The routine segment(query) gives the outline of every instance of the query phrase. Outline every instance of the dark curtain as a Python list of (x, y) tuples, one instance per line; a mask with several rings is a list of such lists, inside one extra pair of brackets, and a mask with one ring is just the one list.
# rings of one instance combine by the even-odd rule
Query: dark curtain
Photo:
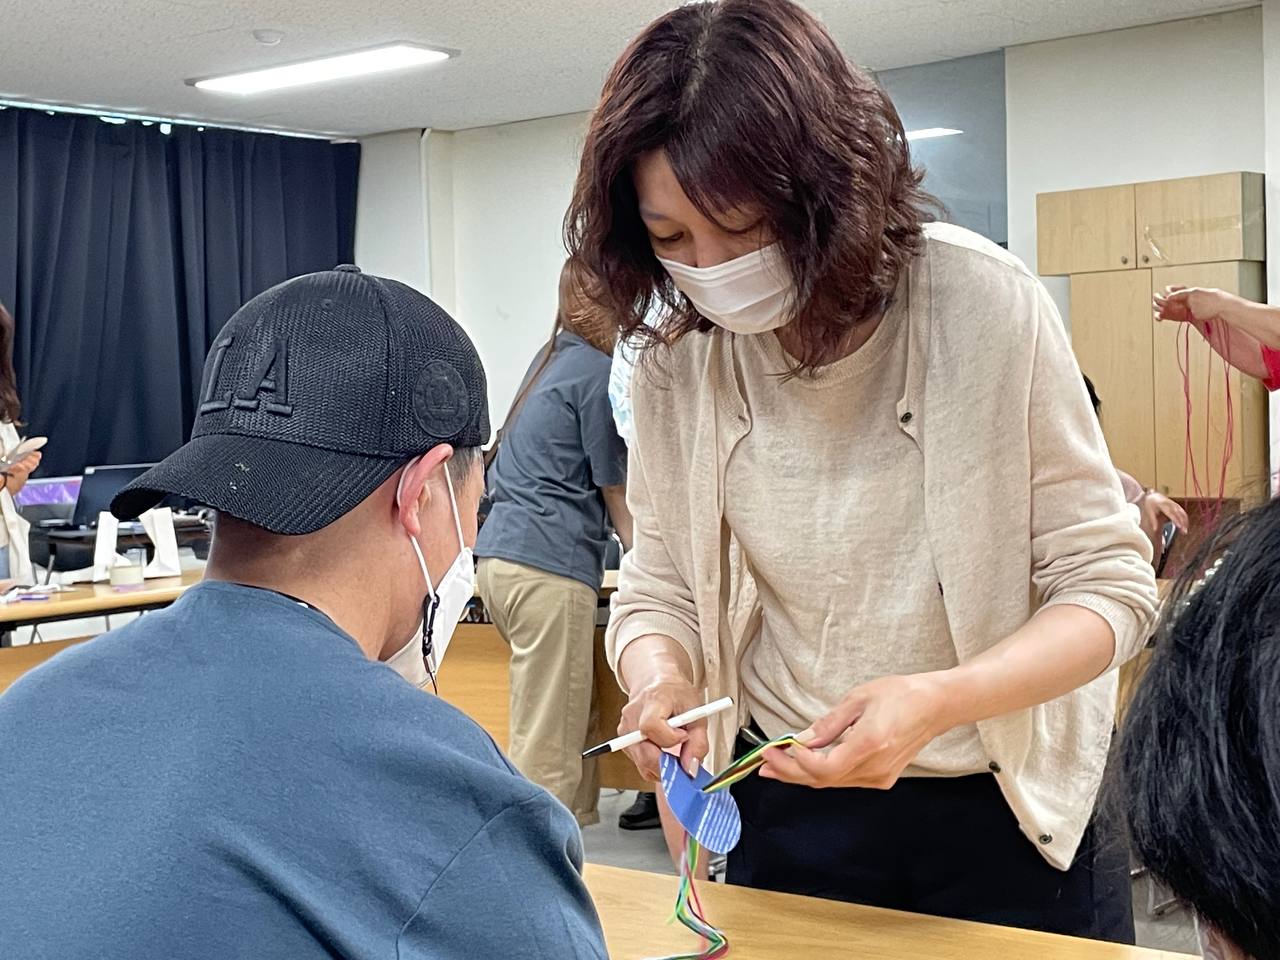
[(140, 123), (108, 124), (97, 118), (9, 108), (0, 111), (0, 299), (16, 318), (15, 363), (27, 435), (49, 435), (41, 475), (78, 474), (85, 465), (154, 461), (183, 443), (192, 421), (204, 355), (218, 330), (244, 301), (286, 278), (352, 261), (359, 145), (176, 126), (170, 135)]

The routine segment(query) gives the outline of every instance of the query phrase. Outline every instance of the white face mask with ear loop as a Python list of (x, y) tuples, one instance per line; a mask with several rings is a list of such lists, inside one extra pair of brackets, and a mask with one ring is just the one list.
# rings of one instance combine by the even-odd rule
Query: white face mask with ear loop
[[(459, 553), (437, 586), (433, 584), (418, 540), (406, 531), (428, 590), (420, 636), (415, 635), (385, 662), (415, 686), (424, 687), (429, 683), (434, 687), (435, 677), (456, 627), (474, 594), (475, 570), (472, 549), (465, 545), (455, 496), (447, 465), (445, 473), (459, 546)], [(404, 481), (410, 468), (418, 462), (416, 458), (404, 467), (397, 489), (396, 504), (400, 505)]]
[(676, 286), (694, 305), (705, 318), (732, 333), (746, 335), (768, 332), (788, 324), (794, 295), (794, 285), (788, 265), (779, 245), (775, 243), (716, 266), (700, 268), (661, 258), (657, 258)]

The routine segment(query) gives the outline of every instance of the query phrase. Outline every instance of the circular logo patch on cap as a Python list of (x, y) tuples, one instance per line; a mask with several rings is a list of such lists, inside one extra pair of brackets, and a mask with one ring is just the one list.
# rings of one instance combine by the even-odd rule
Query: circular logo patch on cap
[(418, 376), (414, 391), (414, 409), (417, 420), (425, 431), (435, 437), (448, 438), (458, 434), (465, 426), (469, 418), (469, 395), (463, 379), (455, 368), (447, 361), (435, 360), (427, 364)]

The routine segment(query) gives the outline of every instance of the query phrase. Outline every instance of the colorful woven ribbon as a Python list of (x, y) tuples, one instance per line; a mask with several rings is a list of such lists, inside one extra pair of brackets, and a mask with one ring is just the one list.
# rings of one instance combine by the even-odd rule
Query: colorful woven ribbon
[(735, 761), (703, 787), (703, 792), (709, 793), (721, 790), (743, 779), (765, 763), (764, 753), (771, 748), (785, 749), (798, 744), (795, 734), (787, 734), (759, 745)]
[[(704, 947), (700, 952), (671, 955), (657, 960), (718, 960), (729, 955), (729, 943), (724, 933), (707, 921), (698, 896), (695, 879), (702, 848), (696, 838), (686, 832), (685, 854), (681, 864), (680, 884), (674, 911), (670, 921), (677, 921), (704, 940)], [(772, 747), (785, 748), (796, 744), (795, 735), (785, 735), (754, 748), (735, 761), (702, 788), (704, 793), (716, 792), (724, 789), (744, 778), (764, 764), (764, 753)]]
[(690, 835), (686, 835), (686, 850), (681, 866), (681, 879), (674, 911), (670, 921), (677, 921), (704, 940), (704, 948), (698, 952), (677, 954), (664, 957), (659, 960), (718, 960), (729, 955), (729, 943), (724, 934), (705, 919), (696, 888), (695, 877), (702, 848), (698, 841)]

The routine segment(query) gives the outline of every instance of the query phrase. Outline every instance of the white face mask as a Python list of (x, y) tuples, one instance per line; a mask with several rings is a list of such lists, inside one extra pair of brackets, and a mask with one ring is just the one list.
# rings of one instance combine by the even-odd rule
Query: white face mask
[[(433, 585), (420, 547), (416, 539), (407, 533), (428, 590), (420, 636), (415, 635), (386, 662), (402, 676), (420, 688), (432, 684), (456, 627), (474, 593), (475, 567), (471, 548), (465, 546), (455, 496), (447, 467), (445, 472), (459, 547), (459, 553), (437, 586)], [(405, 476), (416, 460), (408, 464), (402, 474), (395, 500), (399, 506)]]
[(756, 251), (712, 267), (700, 268), (658, 258), (677, 288), (686, 295), (702, 315), (720, 327), (737, 334), (756, 334), (778, 329), (789, 321), (794, 287), (788, 266), (778, 244), (771, 244)]

